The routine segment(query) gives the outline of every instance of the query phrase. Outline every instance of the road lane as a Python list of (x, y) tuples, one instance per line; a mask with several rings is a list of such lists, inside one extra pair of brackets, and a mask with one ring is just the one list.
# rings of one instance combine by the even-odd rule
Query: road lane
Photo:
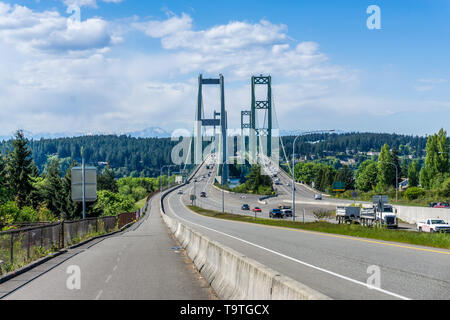
[[(115, 236), (109, 237), (92, 247), (87, 249), (29, 283), (5, 298), (12, 300), (34, 299), (47, 300), (101, 300), (105, 299), (138, 300), (148, 299), (189, 300), (205, 300), (215, 298), (209, 286), (186, 257), (183, 251), (171, 249), (178, 245), (172, 238), (159, 213), (159, 197), (155, 197), (152, 201), (149, 214), (139, 227)], [(67, 290), (66, 282), (69, 276), (66, 272), (68, 267), (73, 265), (81, 268), (81, 290)]]
[[(212, 239), (220, 242), (256, 260), (333, 298), (340, 299), (389, 299), (402, 297), (416, 299), (447, 299), (450, 292), (450, 250), (442, 250), (422, 251), (430, 248), (398, 244), (397, 246), (384, 242), (298, 231), (213, 219), (197, 215), (186, 209), (185, 205), (186, 199), (176, 195), (170, 195), (166, 200), (169, 215), (183, 219), (189, 225)], [(374, 265), (381, 269), (381, 288), (386, 291), (371, 290), (364, 285), (369, 277), (368, 268)], [(227, 194), (227, 203), (231, 195)]]

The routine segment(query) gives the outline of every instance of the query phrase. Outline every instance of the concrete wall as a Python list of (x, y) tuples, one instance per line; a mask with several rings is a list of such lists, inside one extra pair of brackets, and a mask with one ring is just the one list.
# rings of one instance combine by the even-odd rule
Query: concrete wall
[(401, 206), (396, 205), (393, 207), (397, 209), (397, 217), (411, 224), (415, 224), (419, 222), (424, 222), (428, 218), (437, 218), (442, 219), (448, 223), (450, 223), (450, 209), (431, 208), (423, 207)]
[(231, 249), (209, 239), (194, 231), (177, 220), (169, 217), (161, 212), (164, 221), (185, 249), (187, 254), (201, 273), (207, 280), (220, 298), (226, 300), (326, 300), (331, 299), (326, 296), (296, 281), (284, 276), (269, 268)]

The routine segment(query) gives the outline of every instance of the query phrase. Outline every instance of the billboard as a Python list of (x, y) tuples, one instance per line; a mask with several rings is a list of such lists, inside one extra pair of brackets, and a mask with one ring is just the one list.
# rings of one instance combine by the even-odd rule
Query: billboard
[[(85, 202), (95, 202), (97, 199), (97, 167), (85, 167)], [(73, 167), (71, 171), (72, 193), (71, 191), (72, 197), (73, 202), (82, 202), (83, 199), (82, 194), (83, 190), (82, 185), (82, 167)]]

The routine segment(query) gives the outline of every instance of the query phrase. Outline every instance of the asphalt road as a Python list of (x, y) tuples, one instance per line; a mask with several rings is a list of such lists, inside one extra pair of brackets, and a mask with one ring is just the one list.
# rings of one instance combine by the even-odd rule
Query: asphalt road
[[(207, 300), (215, 297), (208, 284), (195, 269), (193, 265), (187, 258), (183, 250), (176, 250), (176, 243), (171, 236), (159, 213), (159, 197), (154, 197), (149, 214), (139, 226), (116, 236), (108, 237), (92, 246), (83, 248), (75, 253), (71, 252), (69, 258), (47, 270), (34, 270), (19, 277), (0, 285), (0, 292), (4, 292), (13, 287), (16, 282), (33, 278), (33, 273), (44, 271), (42, 275), (33, 280), (25, 281), (22, 287), (4, 298), (14, 300), (30, 299), (49, 300), (92, 300), (115, 299), (126, 300), (167, 300)], [(81, 273), (81, 290), (68, 290), (66, 283), (69, 276), (66, 272), (69, 266), (79, 266)]]
[[(222, 243), (254, 259), (335, 299), (448, 299), (450, 292), (450, 251), (446, 250), (365, 239), (293, 230), (207, 218), (193, 213), (184, 206), (189, 202), (188, 195), (192, 193), (195, 185), (192, 183), (184, 188), (184, 194), (171, 193), (166, 199), (166, 209), (168, 214), (179, 219), (214, 240)], [(202, 168), (197, 175), (198, 182), (195, 187), (198, 194), (204, 190), (209, 190), (208, 197), (197, 201), (198, 205), (221, 211), (220, 191), (212, 188), (206, 169)], [(242, 200), (239, 195), (226, 194), (225, 208), (228, 212), (240, 207), (245, 202), (250, 203), (256, 201), (255, 197), (250, 196)], [(381, 286), (377, 288), (368, 288), (367, 282), (372, 273), (368, 273), (373, 268), (380, 270), (379, 277)], [(265, 216), (274, 203), (278, 203), (276, 198), (275, 202), (261, 207)], [(241, 215), (247, 213), (237, 210)], [(207, 175), (202, 182), (203, 175)]]

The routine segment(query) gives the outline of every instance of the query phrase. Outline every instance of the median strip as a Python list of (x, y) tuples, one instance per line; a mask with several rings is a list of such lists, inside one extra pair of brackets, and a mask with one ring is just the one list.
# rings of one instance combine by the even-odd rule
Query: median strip
[[(393, 230), (388, 230), (384, 228), (370, 228), (357, 225), (349, 225), (325, 223), (326, 222), (305, 223), (283, 220), (266, 219), (262, 218), (256, 218), (252, 216), (237, 215), (229, 213), (224, 213), (192, 206), (188, 206), (189, 209), (196, 213), (207, 217), (262, 225), (292, 229), (311, 231), (337, 235), (351, 236), (353, 237), (379, 240), (425, 246), (446, 249), (450, 249), (450, 235), (446, 234), (434, 234), (413, 232), (409, 231)], [(441, 253), (446, 253), (439, 251), (435, 251)]]

